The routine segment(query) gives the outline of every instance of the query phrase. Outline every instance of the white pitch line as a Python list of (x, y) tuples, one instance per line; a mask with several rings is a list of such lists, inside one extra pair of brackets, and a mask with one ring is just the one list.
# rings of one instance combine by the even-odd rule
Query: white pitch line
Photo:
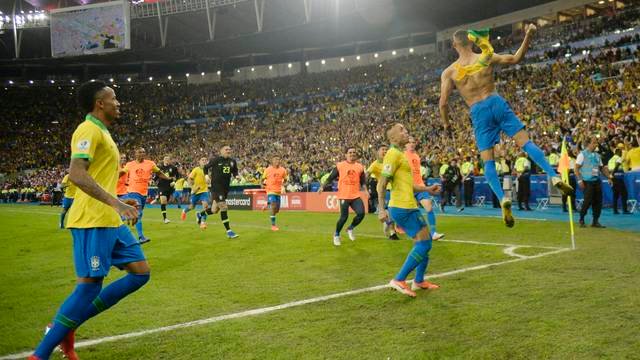
[[(333, 294), (266, 307), (239, 312), (162, 327), (95, 339), (82, 341), (76, 343), (76, 348), (88, 347), (105, 343), (140, 337), (152, 334), (220, 322), (222, 321), (265, 314), (280, 310), (321, 302), (343, 297), (390, 288), (385, 284)], [(428, 279), (440, 278), (472, 271), (481, 270), (492, 267), (513, 263), (534, 259), (571, 250), (568, 248), (563, 248), (535, 255), (529, 256), (518, 255), (521, 257), (504, 261), (479, 265), (431, 275), (425, 277)], [(31, 355), (32, 351), (25, 352), (7, 355), (0, 357), (0, 360), (19, 359), (25, 358)]]
[(515, 250), (519, 247), (517, 246), (512, 246), (510, 247), (505, 247), (507, 248), (503, 249), (503, 253), (509, 256), (519, 258), (528, 258), (528, 256), (515, 253)]
[[(442, 213), (438, 213), (437, 217), (452, 217), (450, 218), (459, 217), (464, 217), (487, 218), (491, 218), (502, 219), (502, 217), (497, 215), (492, 215), (470, 214), (456, 214)], [(531, 221), (539, 221), (544, 222), (549, 220), (545, 218), (531, 218), (523, 217), (516, 220)], [(15, 210), (11, 209), (6, 211), (15, 212), (36, 213), (51, 214), (48, 212), (41, 212), (25, 211)], [(8, 209), (9, 205), (5, 206), (0, 206), (0, 209)], [(61, 209), (57, 206), (48, 208), (55, 209)], [(38, 206), (36, 205), (16, 205), (19, 206)], [(157, 208), (147, 207), (144, 209), (155, 209)], [(295, 213), (303, 212), (305, 211), (295, 211)], [(47, 205), (42, 205), (43, 207), (47, 207)], [(245, 211), (244, 209), (239, 211)], [(308, 213), (313, 213), (312, 211)], [(159, 220), (160, 222), (163, 220)]]
[[(487, 215), (465, 214), (455, 214), (439, 213), (438, 216), (451, 217), (466, 217), (489, 218), (493, 218), (502, 219), (502, 216), (492, 215)], [(548, 221), (548, 219), (542, 218), (526, 218), (522, 217), (524, 218), (517, 218), (518, 221), (522, 220), (539, 221)]]
[[(483, 245), (495, 246), (518, 247), (539, 248), (544, 249), (563, 249), (563, 247), (545, 246), (538, 245), (518, 244), (487, 242), (465, 240), (444, 239), (436, 241), (438, 242), (464, 243), (468, 244)], [(285, 227), (280, 230), (283, 232), (294, 232), (319, 235), (332, 235), (324, 232), (314, 232), (304, 229)], [(9, 209), (8, 212), (33, 214), (36, 213), (54, 216), (58, 216), (59, 213), (44, 211), (29, 211), (13, 209)], [(234, 227), (256, 229), (265, 229), (268, 227), (261, 225), (241, 223), (234, 223)], [(385, 239), (388, 237), (378, 234), (362, 233), (358, 233), (358, 235), (373, 238), (381, 238)], [(151, 222), (162, 223), (162, 220), (153, 218), (144, 218), (145, 222)], [(188, 225), (192, 222), (171, 222), (174, 224), (184, 224)], [(1, 206), (0, 209), (4, 209)]]

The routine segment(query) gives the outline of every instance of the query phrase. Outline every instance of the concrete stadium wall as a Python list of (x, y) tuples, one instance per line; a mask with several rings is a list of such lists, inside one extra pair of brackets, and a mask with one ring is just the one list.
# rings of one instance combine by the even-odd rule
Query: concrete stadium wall
[(436, 38), (438, 42), (451, 39), (454, 32), (459, 29), (472, 29), (488, 27), (493, 28), (511, 24), (538, 17), (546, 16), (555, 17), (558, 12), (568, 9), (594, 3), (594, 0), (559, 0), (545, 4), (494, 17), (480, 21), (466, 24), (446, 29), (437, 33)]

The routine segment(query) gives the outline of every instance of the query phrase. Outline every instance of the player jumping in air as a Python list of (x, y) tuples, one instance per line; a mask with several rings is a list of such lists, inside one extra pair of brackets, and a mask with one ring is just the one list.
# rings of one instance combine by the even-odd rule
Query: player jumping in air
[[(459, 55), (458, 60), (444, 70), (441, 76), (441, 95), (439, 104), (440, 112), (446, 132), (451, 135), (448, 99), (455, 86), (469, 108), (477, 145), (484, 164), (485, 175), (491, 188), (501, 202), (503, 220), (508, 227), (512, 227), (515, 222), (513, 217), (511, 200), (505, 197), (496, 171), (493, 148), (500, 140), (500, 133), (503, 132), (510, 137), (551, 177), (553, 185), (566, 194), (571, 193), (573, 189), (569, 185), (562, 182), (556, 172), (546, 159), (542, 150), (531, 141), (522, 123), (502, 97), (496, 93), (493, 72), (494, 65), (503, 65), (516, 64), (523, 60), (537, 27), (531, 24), (525, 28), (526, 35), (520, 47), (514, 55), (506, 55), (494, 54), (489, 39), (488, 30), (478, 31), (456, 31), (453, 36), (453, 46)], [(474, 42), (483, 51), (480, 55), (472, 50)]]

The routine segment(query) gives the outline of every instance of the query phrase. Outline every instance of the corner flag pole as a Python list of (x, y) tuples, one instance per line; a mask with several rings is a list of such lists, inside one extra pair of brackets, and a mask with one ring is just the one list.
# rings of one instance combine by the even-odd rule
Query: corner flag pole
[[(565, 184), (569, 184), (569, 178), (568, 171), (569, 173), (570, 162), (568, 154), (566, 148), (566, 143), (564, 138), (563, 138), (560, 163), (559, 169), (561, 173), (562, 180)], [(572, 249), (576, 250), (575, 235), (574, 228), (573, 213), (571, 196), (568, 196), (567, 199), (569, 214), (570, 232), (572, 245)]]
[(574, 250), (576, 249), (575, 236), (574, 230), (573, 213), (571, 196), (568, 196), (567, 199), (568, 203), (570, 228), (571, 239), (572, 245), (572, 249)]

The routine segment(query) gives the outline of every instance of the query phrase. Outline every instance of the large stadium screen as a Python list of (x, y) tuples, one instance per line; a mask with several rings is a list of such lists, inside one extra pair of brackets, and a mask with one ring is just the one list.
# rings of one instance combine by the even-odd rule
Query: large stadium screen
[(51, 11), (51, 48), (53, 57), (62, 57), (105, 53), (130, 49), (130, 16), (128, 3), (121, 1), (73, 7)]

